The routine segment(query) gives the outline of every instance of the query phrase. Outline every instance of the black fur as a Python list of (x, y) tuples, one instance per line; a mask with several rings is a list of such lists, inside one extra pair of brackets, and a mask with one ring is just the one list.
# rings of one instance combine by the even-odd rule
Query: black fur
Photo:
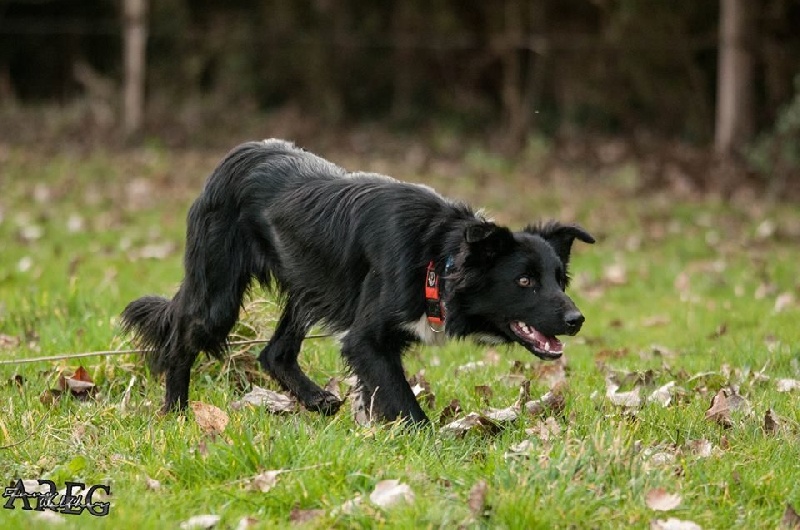
[(428, 188), (369, 173), (349, 173), (334, 164), (278, 139), (242, 144), (227, 155), (208, 180), (188, 214), (184, 280), (173, 300), (149, 296), (131, 302), (122, 313), (123, 328), (152, 350), (147, 359), (152, 373), (166, 372), (165, 411), (186, 407), (191, 367), (200, 350), (218, 357), (226, 351), (226, 337), (237, 319), (243, 297), (253, 280), (277, 288), (285, 305), (277, 329), (259, 357), (262, 367), (309, 409), (333, 414), (341, 403), (307, 377), (296, 361), (308, 327), (318, 323), (343, 334), (341, 352), (379, 416), (389, 420), (400, 418), (422, 423), (427, 420), (407, 383), (402, 366), (402, 351), (419, 338), (413, 329), (425, 310), (424, 281), (428, 262), (433, 261), (441, 275), (449, 258), (453, 264), (445, 279), (446, 336), (485, 335), (499, 342), (518, 342), (544, 359), (558, 356), (511, 329), (512, 322), (525, 323), (547, 337), (576, 333), (584, 319), (565, 292), (571, 243), (576, 239), (591, 243), (595, 240), (580, 227), (552, 222), (515, 232), (478, 217), (468, 206), (445, 199)]

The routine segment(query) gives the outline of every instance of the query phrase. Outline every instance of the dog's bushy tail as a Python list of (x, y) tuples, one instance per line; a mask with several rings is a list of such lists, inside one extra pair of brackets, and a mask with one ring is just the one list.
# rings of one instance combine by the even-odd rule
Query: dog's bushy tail
[(240, 146), (229, 153), (208, 179), (205, 189), (192, 206), (187, 217), (186, 249), (184, 259), (185, 277), (176, 295), (170, 300), (162, 297), (148, 296), (132, 301), (121, 314), (122, 331), (133, 335), (137, 343), (150, 350), (146, 356), (149, 369), (155, 374), (174, 369), (184, 369), (191, 366), (200, 350), (219, 358), (227, 350), (227, 336), (237, 319), (244, 296), (253, 278), (262, 283), (269, 282), (269, 266), (263, 252), (254, 247), (248, 222), (242, 219), (243, 204), (246, 200), (246, 184), (252, 172), (263, 162), (280, 153), (283, 144), (251, 143)]
[(130, 302), (121, 315), (123, 332), (132, 335), (140, 346), (148, 350), (146, 357), (149, 369), (156, 374), (165, 370), (166, 355), (158, 353), (173, 350), (169, 346), (174, 330), (173, 326), (174, 304), (166, 298), (154, 296), (146, 296)]

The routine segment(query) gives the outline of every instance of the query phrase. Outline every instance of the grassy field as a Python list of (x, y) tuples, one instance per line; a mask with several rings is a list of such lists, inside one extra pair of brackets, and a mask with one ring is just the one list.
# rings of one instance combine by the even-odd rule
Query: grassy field
[[(520, 348), (492, 350), (468, 342), (413, 349), (406, 358), (408, 375), (423, 373), (436, 397), (424, 407), (434, 419), (456, 398), (462, 410), (453, 419), (514, 405), (523, 381), (530, 381), (531, 400), (553, 390), (563, 400), (532, 414), (522, 405), (518, 419), (460, 434), (441, 428), (410, 433), (395, 427), (356, 424), (347, 406), (331, 419), (303, 411), (278, 415), (259, 407), (231, 405), (255, 385), (278, 390), (253, 367), (259, 346), (237, 347), (228, 363), (197, 362), (190, 392), (198, 410), (183, 417), (157, 415), (164, 385), (148, 377), (137, 354), (0, 365), (0, 476), (6, 484), (17, 479), (51, 479), (61, 489), (66, 481), (111, 485), (111, 512), (104, 517), (31, 511), (0, 509), (2, 528), (38, 528), (57, 517), (61, 528), (177, 528), (199, 514), (221, 516), (217, 528), (334, 527), (647, 528), (653, 521), (679, 519), (707, 528), (777, 528), (789, 505), (800, 510), (800, 382), (800, 281), (800, 207), (765, 204), (745, 194), (729, 200), (662, 193), (636, 195), (637, 172), (631, 167), (589, 177), (578, 170), (545, 180), (534, 178), (535, 159), (513, 167), (478, 152), (463, 163), (435, 164), (413, 174), (400, 163), (330, 156), (351, 168), (384, 170), (399, 178), (431, 184), (440, 191), (486, 208), (498, 221), (513, 225), (548, 217), (578, 221), (599, 238), (595, 246), (575, 244), (571, 294), (588, 318), (580, 336), (568, 340), (565, 366), (542, 363)], [(141, 294), (172, 294), (181, 278), (185, 211), (223, 152), (198, 154), (146, 149), (125, 153), (43, 153), (4, 148), (0, 152), (0, 361), (131, 347), (118, 333), (117, 316), (127, 302)], [(333, 340), (326, 338), (306, 341), (301, 361), (319, 383), (347, 375)], [(267, 293), (253, 291), (233, 339), (269, 338), (277, 311)], [(98, 389), (90, 400), (46, 392), (82, 365)], [(399, 480), (398, 503), (387, 506), (373, 491)]]

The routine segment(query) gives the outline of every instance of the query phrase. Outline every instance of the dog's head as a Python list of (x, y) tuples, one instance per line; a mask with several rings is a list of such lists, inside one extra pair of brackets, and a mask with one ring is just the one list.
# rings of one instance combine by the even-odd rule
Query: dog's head
[(474, 333), (487, 335), (501, 342), (517, 342), (542, 359), (556, 359), (563, 353), (563, 344), (556, 337), (560, 335), (575, 335), (585, 320), (573, 301), (564, 293), (569, 281), (568, 268), (572, 245), (575, 239), (588, 243), (594, 243), (595, 239), (578, 225), (565, 225), (555, 222), (529, 227), (517, 233), (490, 222), (478, 222), (466, 228), (452, 276), (451, 301), (458, 309), (461, 334)]

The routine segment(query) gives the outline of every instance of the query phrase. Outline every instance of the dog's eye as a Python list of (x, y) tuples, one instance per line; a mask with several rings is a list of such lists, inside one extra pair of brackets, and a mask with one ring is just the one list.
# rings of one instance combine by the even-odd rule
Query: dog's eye
[(518, 278), (517, 279), (517, 283), (520, 287), (527, 288), (533, 287), (534, 283), (531, 277), (530, 277), (526, 275), (523, 275)]

